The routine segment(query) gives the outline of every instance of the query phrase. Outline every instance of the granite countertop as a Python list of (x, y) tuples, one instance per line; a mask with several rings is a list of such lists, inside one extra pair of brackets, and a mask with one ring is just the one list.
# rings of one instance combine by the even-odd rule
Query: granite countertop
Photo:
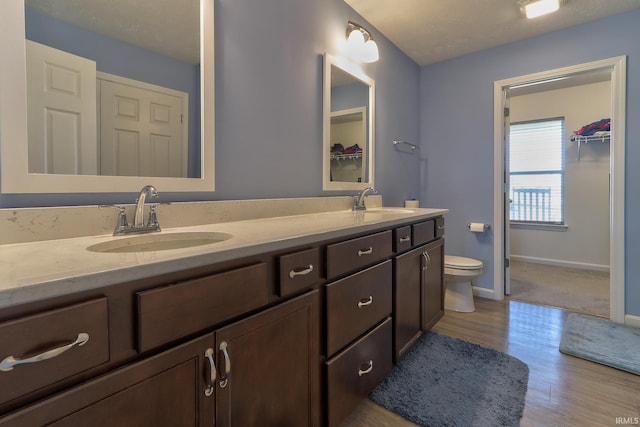
[(361, 212), (346, 210), (286, 216), (163, 229), (161, 233), (184, 232), (220, 232), (234, 235), (230, 239), (212, 244), (182, 249), (131, 253), (96, 253), (85, 249), (92, 245), (132, 236), (114, 237), (110, 235), (103, 235), (0, 245), (0, 308), (26, 303), (56, 296), (159, 275), (268, 252), (374, 230), (384, 227), (390, 227), (410, 221), (433, 218), (447, 213), (448, 209), (426, 209), (377, 208)]

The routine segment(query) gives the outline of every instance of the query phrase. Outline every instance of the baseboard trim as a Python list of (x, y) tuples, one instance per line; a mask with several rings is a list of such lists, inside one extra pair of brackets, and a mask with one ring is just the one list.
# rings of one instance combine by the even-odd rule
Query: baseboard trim
[(504, 299), (504, 296), (500, 296), (495, 293), (493, 289), (489, 289), (480, 287), (472, 286), (472, 289), (474, 296), (490, 299), (496, 300), (500, 300)]
[(523, 261), (532, 263), (556, 266), (589, 270), (608, 272), (610, 271), (610, 267), (606, 265), (595, 264), (560, 260), (550, 259), (534, 257), (518, 255), (514, 255), (510, 255), (510, 259), (518, 261)]
[(640, 316), (626, 315), (625, 316), (624, 324), (628, 326), (640, 328)]

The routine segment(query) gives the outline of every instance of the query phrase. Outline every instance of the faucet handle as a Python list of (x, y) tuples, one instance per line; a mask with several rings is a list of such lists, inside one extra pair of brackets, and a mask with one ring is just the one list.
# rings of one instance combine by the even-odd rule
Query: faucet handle
[(123, 229), (127, 227), (128, 227), (128, 223), (124, 206), (115, 206), (119, 209), (118, 224), (118, 228), (122, 228)]
[(119, 209), (118, 218), (116, 226), (114, 230), (114, 235), (121, 235), (125, 233), (125, 231), (129, 226), (124, 206), (116, 205), (99, 205), (100, 208), (109, 207), (113, 207)]
[(153, 228), (158, 231), (161, 231), (160, 224), (158, 223), (156, 210), (157, 204), (153, 204), (155, 205), (150, 205), (149, 212), (149, 218), (147, 226), (149, 228)]

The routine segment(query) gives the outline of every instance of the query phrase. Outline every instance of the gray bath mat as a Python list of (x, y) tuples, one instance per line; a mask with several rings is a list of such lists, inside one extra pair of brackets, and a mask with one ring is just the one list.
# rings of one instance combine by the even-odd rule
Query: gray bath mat
[(519, 426), (519, 421), (523, 413), (529, 370), (527, 365), (518, 359), (501, 352), (464, 341), (432, 332), (428, 332), (422, 336), (382, 383), (371, 393), (370, 398), (380, 405), (421, 426), (475, 426)]
[(607, 320), (575, 313), (570, 313), (565, 325), (559, 349), (564, 353), (640, 375), (640, 329), (626, 326)]

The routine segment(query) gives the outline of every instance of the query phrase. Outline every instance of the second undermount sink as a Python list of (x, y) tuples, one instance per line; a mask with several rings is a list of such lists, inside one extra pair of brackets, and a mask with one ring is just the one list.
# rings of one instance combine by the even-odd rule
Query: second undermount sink
[(147, 234), (129, 237), (119, 238), (113, 240), (92, 245), (86, 248), (89, 251), (103, 253), (128, 253), (158, 251), (181, 249), (212, 244), (222, 242), (230, 239), (233, 235), (221, 232), (180, 232), (168, 233), (162, 232), (155, 234)]
[(385, 213), (408, 214), (413, 213), (416, 211), (410, 209), (398, 207), (397, 208), (391, 207), (382, 207), (378, 208), (370, 208), (363, 212), (380, 213)]

